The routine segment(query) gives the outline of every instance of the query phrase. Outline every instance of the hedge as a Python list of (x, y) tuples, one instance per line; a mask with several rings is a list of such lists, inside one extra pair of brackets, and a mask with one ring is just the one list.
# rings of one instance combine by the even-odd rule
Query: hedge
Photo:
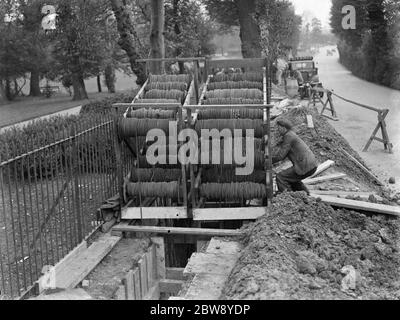
[[(55, 116), (48, 119), (39, 119), (21, 128), (15, 127), (6, 130), (0, 134), (0, 162), (17, 157), (83, 131), (105, 122), (109, 117), (112, 104), (120, 102), (126, 103), (132, 101), (137, 93), (133, 92), (129, 94), (118, 94), (101, 100), (93, 101), (83, 105), (79, 115)], [(106, 132), (102, 130), (95, 135), (88, 135), (83, 138), (77, 139), (78, 144), (74, 150), (71, 143), (62, 143), (63, 149), (61, 153), (59, 146), (46, 149), (48, 151), (35, 153), (35, 160), (31, 156), (28, 161), (18, 161), (15, 166), (6, 165), (3, 169), (3, 181), (8, 181), (8, 174), (12, 180), (14, 177), (27, 179), (28, 175), (34, 178), (47, 178), (66, 171), (70, 166), (75, 150), (78, 154), (78, 165), (85, 172), (99, 171), (100, 166), (105, 166), (107, 170), (114, 170), (115, 164), (113, 159), (104, 159), (104, 153), (109, 152), (113, 156), (112, 140)], [(93, 158), (97, 159), (94, 164)]]

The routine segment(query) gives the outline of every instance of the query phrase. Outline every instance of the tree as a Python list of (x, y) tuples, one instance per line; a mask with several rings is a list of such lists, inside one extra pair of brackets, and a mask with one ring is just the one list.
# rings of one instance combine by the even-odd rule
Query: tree
[[(398, 41), (399, 31), (398, 27), (399, 11), (400, 4), (396, 0), (353, 0), (349, 1), (337, 0), (333, 0), (333, 4), (331, 12), (331, 23), (332, 31), (338, 36), (339, 40), (338, 46), (340, 55), (340, 61), (356, 75), (371, 81), (390, 86), (400, 81), (400, 77), (399, 56), (396, 57), (396, 41)], [(353, 5), (356, 9), (357, 21), (357, 25), (355, 30), (343, 30), (341, 23), (342, 16), (341, 7), (345, 4)]]
[(142, 45), (135, 28), (135, 25), (132, 18), (132, 13), (129, 1), (127, 0), (110, 0), (111, 7), (114, 13), (117, 23), (117, 27), (119, 34), (119, 38), (118, 43), (120, 46), (126, 53), (128, 55), (132, 71), (137, 77), (137, 84), (141, 85), (146, 81), (146, 77), (145, 70), (143, 64), (138, 63), (137, 60), (146, 56), (144, 46)]
[(30, 73), (30, 96), (41, 96), (40, 85), (40, 77), (47, 69), (49, 58), (48, 56), (49, 52), (49, 43), (41, 27), (41, 23), (43, 16), (41, 10), (46, 2), (45, 0), (18, 0), (19, 8), (21, 15), (20, 23), (22, 26), (25, 37), (30, 40), (27, 49), (29, 53), (29, 57), (27, 61), (27, 66)]
[[(151, 33), (150, 37), (151, 49), (151, 58), (159, 58), (157, 59), (165, 58), (165, 48), (164, 33), (165, 15), (164, 0), (151, 0)], [(150, 72), (154, 74), (162, 74), (164, 70), (164, 62), (154, 62), (150, 64)]]
[(311, 24), (311, 35), (310, 33), (311, 40), (313, 44), (320, 44), (320, 43), (322, 39), (322, 25), (321, 21), (317, 18), (313, 18)]
[[(204, 14), (198, 1), (188, 0), (190, 1), (176, 0), (166, 1), (166, 19), (168, 22), (166, 26), (166, 33), (167, 51), (169, 55), (180, 57), (204, 56), (214, 52), (214, 47), (211, 42), (213, 37), (216, 33), (215, 25), (211, 19)], [(183, 71), (183, 64), (180, 64), (181, 71)]]
[(57, 33), (54, 38), (54, 45), (53, 56), (55, 60), (58, 73), (62, 75), (70, 75), (74, 92), (73, 100), (78, 100), (87, 99), (88, 97), (85, 86), (84, 79), (99, 74), (105, 55), (105, 48), (103, 40), (99, 31), (104, 23), (104, 14), (107, 8), (105, 2), (92, 0), (72, 0), (67, 2), (60, 1), (58, 9), (59, 19), (57, 25)]
[(28, 68), (29, 54), (28, 49), (30, 45), (29, 39), (27, 39), (20, 25), (20, 14), (17, 3), (15, 1), (9, 0), (8, 1), (0, 2), (0, 16), (2, 17), (0, 20), (0, 90), (2, 97), (8, 100), (13, 100), (20, 92), (20, 88), (17, 79), (25, 76), (26, 71)]
[(240, 25), (240, 36), (242, 44), (242, 54), (244, 58), (259, 57), (261, 56), (261, 36), (260, 38), (261, 31), (258, 23), (255, 17), (257, 12), (256, 7), (257, 3), (270, 2), (263, 0), (226, 0), (222, 1), (218, 0), (204, 0), (209, 13), (212, 18), (221, 23), (229, 26)]
[(275, 61), (279, 55), (285, 53), (288, 49), (292, 49), (296, 50), (299, 44), (300, 38), (300, 33), (302, 21), (301, 17), (295, 14), (295, 10), (292, 4), (288, 1), (284, 0), (285, 1), (276, 1), (260, 2), (257, 7), (257, 19), (259, 22), (261, 29), (261, 41), (264, 52), (271, 62)]

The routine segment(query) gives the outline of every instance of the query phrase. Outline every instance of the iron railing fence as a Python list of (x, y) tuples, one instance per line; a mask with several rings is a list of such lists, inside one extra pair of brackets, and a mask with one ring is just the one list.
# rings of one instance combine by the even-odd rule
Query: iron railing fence
[[(65, 256), (99, 225), (97, 210), (105, 200), (117, 194), (119, 189), (115, 153), (113, 144), (116, 134), (112, 115), (103, 115), (99, 117), (87, 117), (71, 124), (66, 128), (57, 130), (44, 128), (43, 132), (18, 143), (25, 143), (25, 152), (17, 155), (12, 151), (18, 149), (16, 145), (3, 146), (2, 160), (0, 159), (0, 299), (4, 299), (18, 297), (39, 279), (43, 266), (54, 265)], [(133, 162), (132, 156), (128, 150), (123, 149), (122, 168), (125, 177), (128, 173)]]

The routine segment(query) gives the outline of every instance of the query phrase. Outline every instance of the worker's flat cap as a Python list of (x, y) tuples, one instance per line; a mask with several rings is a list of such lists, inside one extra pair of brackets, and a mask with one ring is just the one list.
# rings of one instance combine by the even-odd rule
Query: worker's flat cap
[(278, 120), (277, 123), (278, 125), (283, 127), (289, 130), (290, 130), (294, 127), (293, 126), (291, 122), (287, 120), (281, 119), (282, 120)]

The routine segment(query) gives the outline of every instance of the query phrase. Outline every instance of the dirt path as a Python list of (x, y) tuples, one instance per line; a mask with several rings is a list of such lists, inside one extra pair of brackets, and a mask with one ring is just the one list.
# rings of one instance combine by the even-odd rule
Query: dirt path
[(336, 122), (330, 121), (336, 130), (345, 137), (354, 150), (356, 150), (365, 161), (368, 166), (378, 175), (382, 181), (387, 182), (390, 177), (395, 177), (397, 184), (390, 187), (400, 193), (400, 127), (398, 124), (400, 120), (400, 91), (388, 88), (365, 81), (358, 78), (353, 75), (344, 67), (339, 62), (337, 53), (333, 56), (326, 56), (326, 48), (322, 48), (319, 55), (316, 56), (320, 72), (320, 78), (326, 88), (332, 89), (338, 94), (348, 99), (379, 108), (386, 108), (390, 110), (387, 120), (387, 124), (389, 136), (394, 146), (394, 154), (389, 154), (384, 152), (382, 143), (373, 142), (368, 152), (361, 152), (367, 141), (377, 124), (377, 114), (373, 112), (334, 98), (334, 102), (340, 121)]

